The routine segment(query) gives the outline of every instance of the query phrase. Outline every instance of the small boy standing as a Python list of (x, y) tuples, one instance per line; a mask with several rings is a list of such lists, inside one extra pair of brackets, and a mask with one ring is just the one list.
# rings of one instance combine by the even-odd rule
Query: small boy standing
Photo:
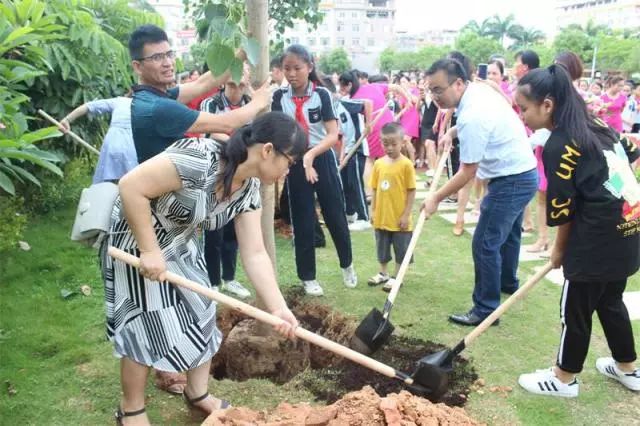
[(373, 191), (372, 204), (372, 221), (375, 232), (377, 255), (380, 266), (380, 272), (369, 279), (368, 284), (372, 286), (384, 284), (383, 289), (387, 291), (391, 290), (391, 284), (387, 266), (391, 259), (391, 246), (393, 246), (396, 265), (395, 274), (397, 274), (410, 242), (412, 234), (411, 210), (415, 199), (416, 180), (414, 167), (411, 161), (401, 153), (404, 141), (404, 131), (400, 124), (391, 122), (382, 127), (381, 135), (382, 143), (386, 155), (375, 162), (370, 182)]

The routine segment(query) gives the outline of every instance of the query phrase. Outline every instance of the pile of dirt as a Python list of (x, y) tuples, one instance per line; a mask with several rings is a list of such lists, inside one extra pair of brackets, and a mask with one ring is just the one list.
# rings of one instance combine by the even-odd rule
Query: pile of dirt
[(394, 426), (409, 425), (480, 425), (476, 421), (469, 417), (463, 409), (434, 403), (404, 391), (381, 398), (372, 388), (367, 386), (361, 390), (344, 395), (341, 399), (328, 406), (311, 406), (307, 404), (292, 405), (284, 402), (272, 410), (257, 411), (244, 408), (234, 408), (216, 411), (205, 420), (202, 426), (253, 425), (269, 426), (284, 425), (313, 425), (317, 426), (348, 425)]

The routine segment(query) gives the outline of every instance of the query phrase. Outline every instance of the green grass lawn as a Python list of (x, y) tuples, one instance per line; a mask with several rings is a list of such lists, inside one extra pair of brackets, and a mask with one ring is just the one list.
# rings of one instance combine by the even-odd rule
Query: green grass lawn
[[(74, 210), (70, 208), (33, 221), (24, 238), (32, 247), (31, 251), (13, 251), (0, 259), (0, 378), (2, 385), (0, 396), (0, 425), (35, 425), (112, 424), (112, 414), (119, 401), (118, 361), (112, 356), (112, 347), (104, 338), (103, 290), (95, 253), (68, 240)], [(600, 324), (595, 321), (591, 349), (581, 379), (581, 396), (575, 400), (553, 399), (526, 394), (517, 385), (517, 375), (553, 364), (559, 336), (559, 286), (543, 280), (524, 302), (519, 302), (503, 319), (499, 327), (493, 327), (464, 353), (487, 384), (482, 392), (472, 392), (467, 408), (473, 417), (490, 424), (528, 424), (532, 425), (575, 424), (596, 425), (608, 423), (618, 425), (640, 424), (640, 397), (599, 375), (594, 368), (595, 357), (609, 355)], [(447, 314), (470, 308), (473, 273), (469, 234), (459, 238), (451, 236), (451, 225), (439, 217), (426, 224), (416, 252), (416, 262), (409, 270), (391, 317), (397, 333), (454, 346), (469, 330), (446, 322)], [(330, 245), (317, 251), (318, 277), (326, 289), (323, 301), (359, 320), (373, 307), (382, 308), (387, 293), (366, 286), (366, 278), (377, 271), (372, 232), (352, 233), (355, 263), (361, 284), (354, 290), (344, 288), (334, 248)], [(291, 384), (280, 386), (259, 379), (238, 383), (226, 381), (212, 383), (211, 390), (239, 405), (261, 408), (271, 407), (282, 401), (311, 401), (311, 395)], [(191, 416), (180, 399), (156, 390), (150, 380), (147, 388), (149, 417), (156, 424), (196, 424), (200, 418)], [(277, 239), (279, 282), (284, 287), (297, 285), (290, 240)], [(78, 295), (66, 300), (60, 294), (62, 289), (76, 290), (85, 283), (94, 290), (91, 296)], [(505, 395), (488, 391), (491, 386), (511, 386), (513, 391)], [(539, 263), (524, 263), (520, 276), (525, 279)], [(636, 276), (630, 280), (629, 290), (640, 290), (640, 278)], [(636, 342), (640, 342), (640, 321), (634, 321)]]

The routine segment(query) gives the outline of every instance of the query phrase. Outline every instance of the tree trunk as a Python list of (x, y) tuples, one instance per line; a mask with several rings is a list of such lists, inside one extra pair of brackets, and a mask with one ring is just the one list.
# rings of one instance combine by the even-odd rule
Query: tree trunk
[[(261, 47), (260, 58), (258, 63), (252, 71), (252, 83), (254, 87), (257, 87), (265, 82), (269, 75), (269, 49), (268, 26), (268, 0), (245, 0), (248, 26), (248, 35), (256, 39)], [(262, 204), (262, 210), (261, 223), (264, 245), (271, 260), (274, 271), (277, 275), (274, 223), (275, 196), (274, 185), (261, 185), (260, 193)], [(267, 334), (271, 331), (271, 327), (263, 325), (259, 327), (259, 334)], [(256, 303), (259, 308), (265, 309), (266, 307), (262, 300), (257, 296)]]

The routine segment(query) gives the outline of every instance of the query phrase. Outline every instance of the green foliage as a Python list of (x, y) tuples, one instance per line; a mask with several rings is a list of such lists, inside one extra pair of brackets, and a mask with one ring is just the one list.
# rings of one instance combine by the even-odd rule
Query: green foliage
[(573, 28), (566, 28), (559, 33), (554, 40), (553, 44), (553, 48), (555, 52), (569, 51), (573, 52), (579, 56), (585, 64), (590, 64), (593, 57), (594, 43), (594, 39), (590, 37), (586, 32), (581, 29)]
[(59, 179), (55, 176), (45, 171), (38, 171), (34, 173), (41, 183), (40, 187), (32, 186), (18, 186), (18, 190), (23, 195), (25, 202), (25, 209), (30, 214), (39, 215), (54, 211), (74, 203), (78, 200), (82, 189), (90, 185), (91, 181), (91, 177), (95, 166), (94, 162), (84, 157), (80, 157), (72, 160), (65, 164), (64, 169), (64, 179)]
[(22, 233), (26, 225), (27, 217), (22, 213), (23, 199), (19, 197), (7, 197), (0, 195), (0, 219), (0, 253), (16, 247), (17, 243), (22, 238)]
[(597, 62), (597, 67), (602, 70), (619, 70), (629, 74), (640, 71), (640, 40), (637, 38), (625, 38), (622, 36), (604, 36), (598, 41)]
[(545, 36), (543, 32), (534, 28), (524, 28), (523, 26), (516, 24), (511, 29), (509, 36), (515, 42), (509, 46), (509, 50), (515, 51), (532, 48), (532, 46), (544, 40)]
[(327, 53), (320, 57), (319, 63), (319, 67), (322, 72), (326, 74), (333, 74), (334, 72), (339, 74), (352, 68), (348, 53), (342, 48), (337, 48), (332, 51)]
[(481, 36), (472, 32), (464, 32), (456, 39), (455, 48), (470, 58), (474, 64), (482, 63), (486, 63), (492, 54), (504, 54), (505, 51), (500, 42), (491, 37)]
[(436, 46), (429, 45), (422, 47), (418, 52), (397, 52), (391, 48), (385, 49), (381, 54), (379, 60), (379, 64), (382, 71), (387, 72), (395, 70), (423, 70), (429, 67), (435, 61), (445, 56), (451, 50), (451, 46)]

